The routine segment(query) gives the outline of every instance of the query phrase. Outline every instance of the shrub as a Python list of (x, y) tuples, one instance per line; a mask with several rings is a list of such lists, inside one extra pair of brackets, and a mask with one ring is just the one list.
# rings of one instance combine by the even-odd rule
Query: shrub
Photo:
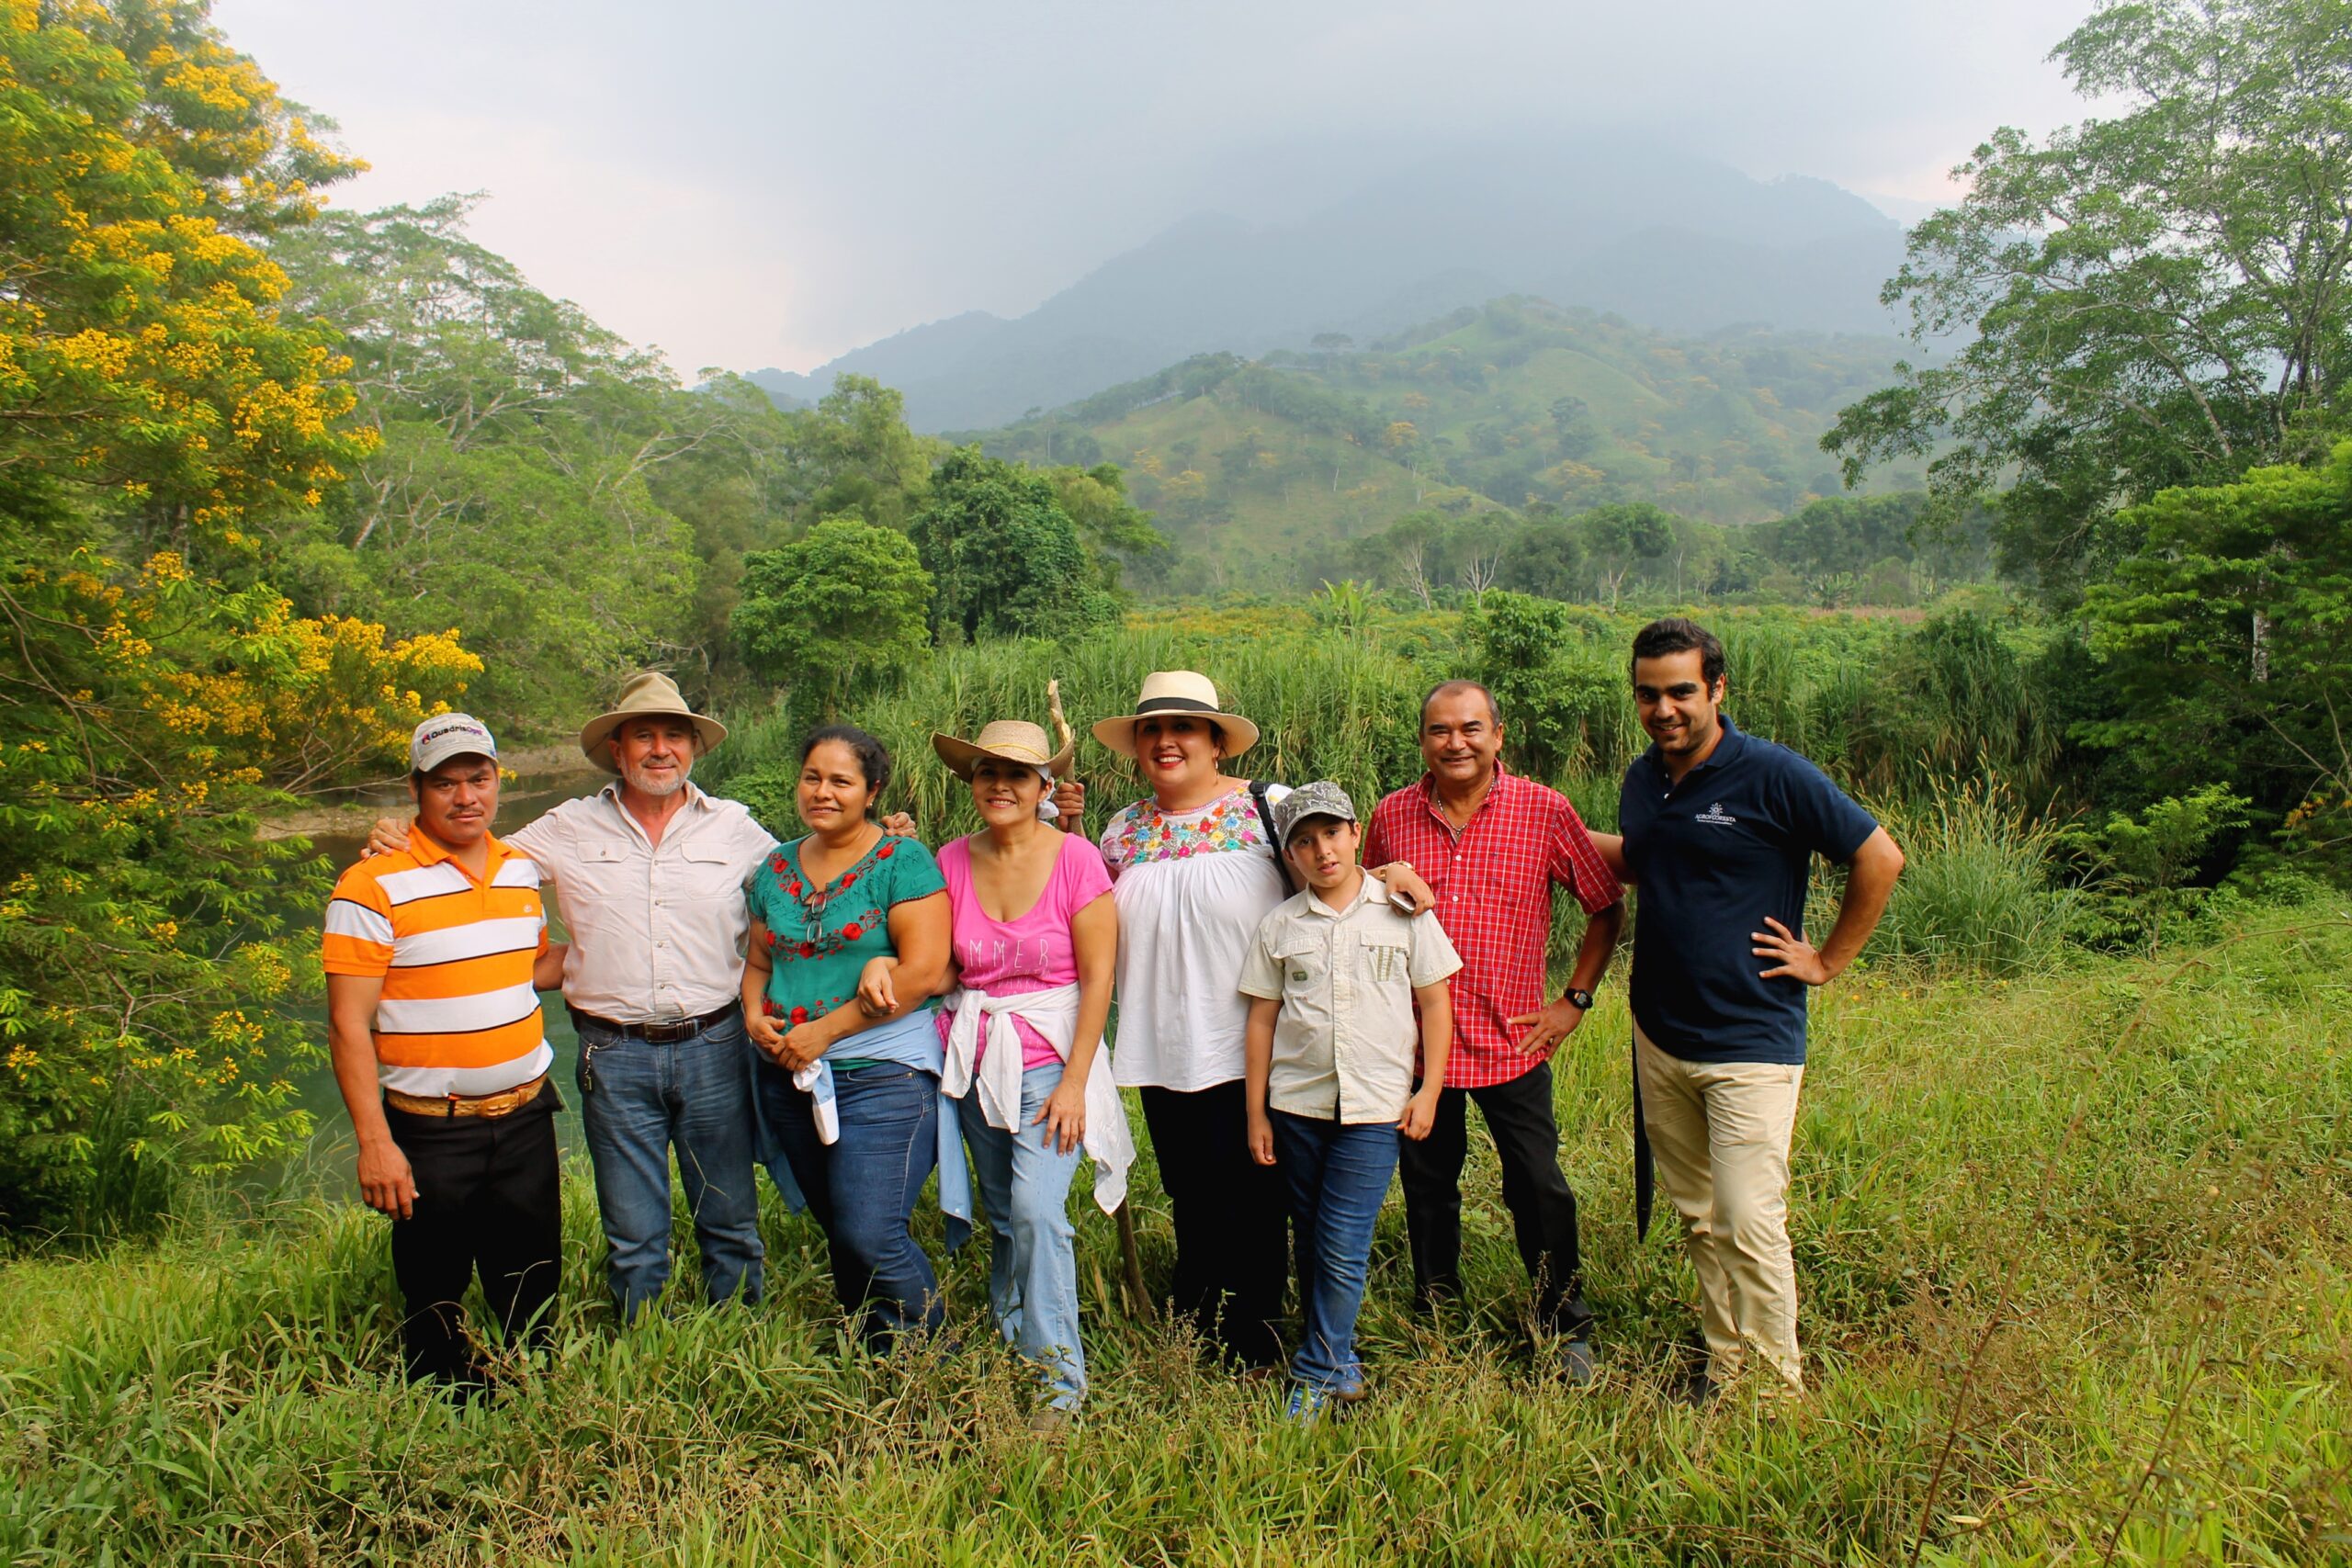
[(2080, 939), (2096, 946), (2158, 950), (2166, 926), (2199, 913), (2211, 890), (2188, 884), (2218, 836), (2246, 825), (2248, 801), (2220, 784), (2209, 784), (2184, 796), (2165, 797), (2137, 814), (2113, 812), (2103, 822), (2073, 826), (2059, 836), (2058, 844), (2075, 856), (2085, 874), (2085, 900), (2077, 927)]
[(1871, 943), (1872, 953), (1922, 963), (1935, 969), (2007, 975), (2050, 964), (2060, 952), (2077, 895), (2050, 886), (2051, 858), (2059, 832), (2049, 824), (2022, 819), (2010, 794), (1998, 784), (1979, 780), (1935, 790), (1921, 802), (1882, 808), (1881, 818), (1906, 855), (1906, 865)]

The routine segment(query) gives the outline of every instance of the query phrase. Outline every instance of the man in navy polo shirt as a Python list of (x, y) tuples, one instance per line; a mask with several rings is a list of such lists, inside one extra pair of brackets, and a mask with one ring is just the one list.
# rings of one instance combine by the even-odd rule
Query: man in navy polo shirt
[[(1726, 691), (1721, 642), (1696, 623), (1674, 617), (1647, 625), (1634, 641), (1631, 674), (1640, 719), (1655, 743), (1627, 769), (1620, 800), (1623, 875), (1638, 887), (1631, 983), (1637, 1097), (1659, 1186), (1679, 1213), (1701, 1290), (1709, 1386), (1721, 1386), (1748, 1371), (1750, 1352), (1772, 1375), (1770, 1392), (1803, 1392), (1795, 1282), (1786, 1221), (1790, 1145), (1805, 1056), (1807, 988), (1832, 981), (1862, 947), (1883, 910), (1905, 858), (1884, 829), (1810, 761), (1781, 745), (1739, 732), (1720, 711)], [(1849, 868), (1837, 922), (1818, 949), (1805, 940), (1803, 911), (1814, 853)]]

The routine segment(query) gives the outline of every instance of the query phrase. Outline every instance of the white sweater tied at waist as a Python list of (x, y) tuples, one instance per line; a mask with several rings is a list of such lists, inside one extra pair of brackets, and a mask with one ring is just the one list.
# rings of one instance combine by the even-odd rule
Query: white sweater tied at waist
[[(960, 1100), (978, 1083), (979, 1110), (987, 1124), (1020, 1134), (1023, 1043), (1013, 1021), (1026, 1022), (1067, 1063), (1073, 1046), (1080, 1002), (1080, 987), (1075, 984), (1001, 997), (965, 987), (952, 992), (941, 1002), (951, 1017), (942, 1082), (943, 1091)], [(1092, 1055), (1084, 1089), (1085, 1122), (1081, 1146), (1095, 1165), (1094, 1201), (1107, 1213), (1123, 1202), (1136, 1149), (1105, 1043)], [(979, 1055), (984, 1028), (987, 1051)]]

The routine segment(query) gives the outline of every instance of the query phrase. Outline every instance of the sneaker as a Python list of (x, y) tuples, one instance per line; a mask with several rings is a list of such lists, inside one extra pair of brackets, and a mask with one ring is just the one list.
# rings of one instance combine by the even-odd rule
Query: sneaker
[(1288, 1397), (1285, 1414), (1287, 1419), (1300, 1426), (1314, 1426), (1320, 1420), (1333, 1396), (1322, 1390), (1300, 1385), (1293, 1387)]
[(1591, 1385), (1596, 1376), (1594, 1353), (1589, 1338), (1575, 1337), (1556, 1341), (1555, 1376), (1570, 1386), (1580, 1388)]
[(1033, 1410), (1026, 1421), (1027, 1431), (1033, 1435), (1048, 1439), (1063, 1437), (1075, 1426), (1076, 1413), (1061, 1406), (1045, 1405)]

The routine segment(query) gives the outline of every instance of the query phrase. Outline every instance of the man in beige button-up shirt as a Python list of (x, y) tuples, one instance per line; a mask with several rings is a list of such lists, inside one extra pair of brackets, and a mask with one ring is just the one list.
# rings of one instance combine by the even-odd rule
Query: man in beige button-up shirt
[[(762, 1296), (763, 1251), (757, 1227), (752, 1057), (738, 999), (750, 920), (743, 886), (778, 844), (741, 803), (708, 796), (687, 778), (695, 758), (725, 737), (723, 726), (692, 712), (668, 677), (648, 673), (632, 678), (614, 709), (591, 720), (580, 734), (583, 754), (618, 778), (594, 795), (563, 803), (504, 839), (534, 862), (569, 934), (562, 990), (581, 1043), (576, 1079), (608, 1249), (608, 1282), (622, 1320), (630, 1321), (663, 1291), (670, 1271), (671, 1154), (673, 1147), (696, 1232), (706, 1292), (713, 1303)], [(379, 823), (375, 845), (398, 848), (397, 824)]]

